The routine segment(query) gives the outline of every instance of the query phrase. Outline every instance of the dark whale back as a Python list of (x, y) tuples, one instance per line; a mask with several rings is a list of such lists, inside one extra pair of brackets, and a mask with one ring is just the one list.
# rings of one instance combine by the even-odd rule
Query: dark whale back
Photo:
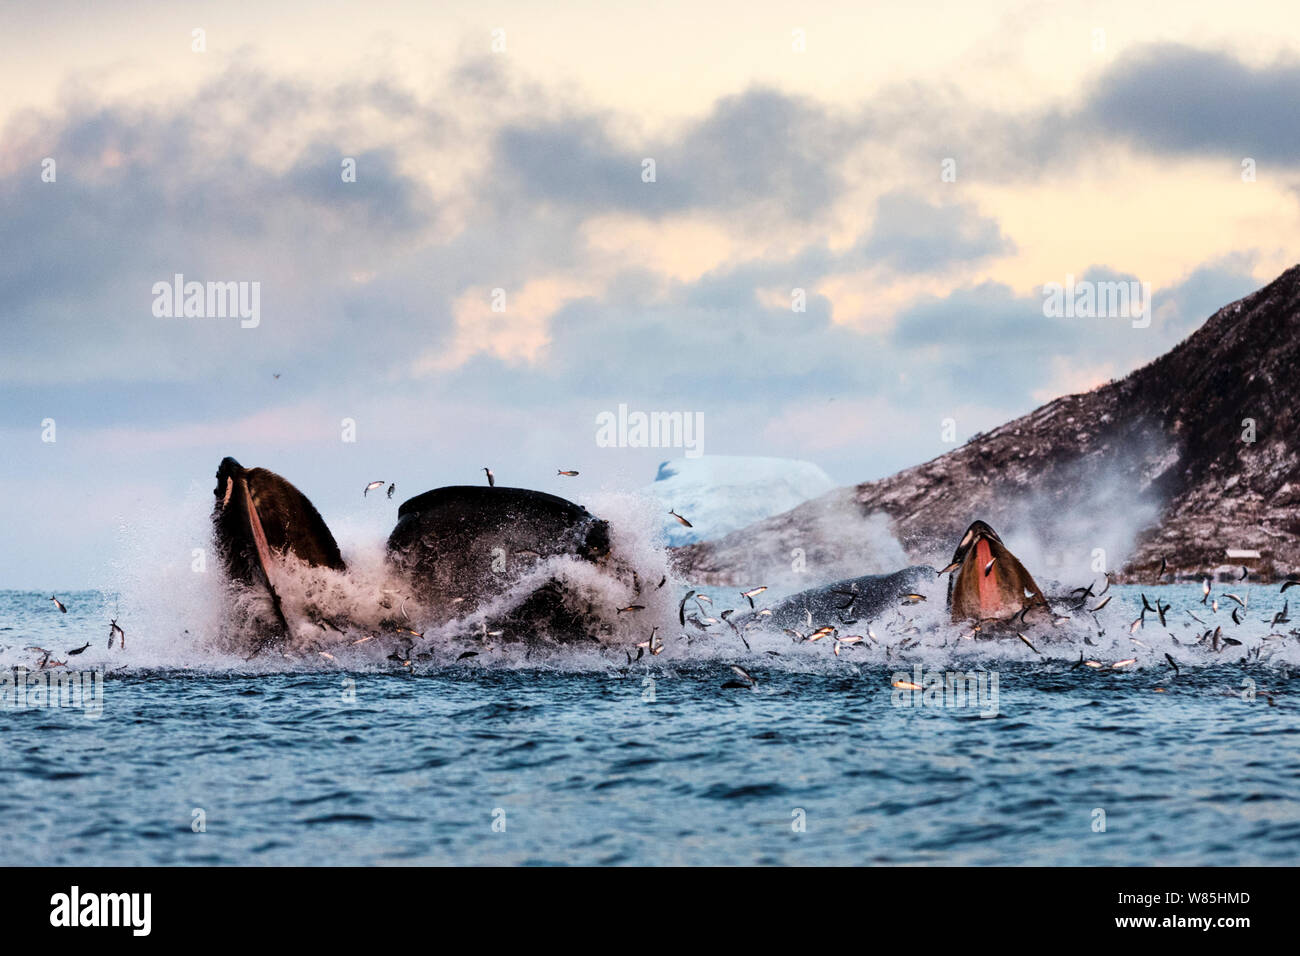
[(543, 559), (558, 555), (571, 555), (594, 561), (609, 553), (609, 524), (591, 515), (585, 508), (557, 496), (526, 489), (479, 486), (452, 486), (431, 490), (403, 503), (387, 545), (390, 561), (416, 585), (421, 599), (433, 603), (464, 599), (459, 611), (471, 610), (485, 598), (501, 593)]
[(859, 619), (870, 621), (886, 610), (900, 605), (902, 596), (912, 591), (921, 583), (935, 577), (934, 569), (926, 566), (913, 566), (888, 574), (864, 575), (809, 589), (790, 596), (772, 606), (772, 615), (766, 619), (776, 626), (806, 632), (810, 626), (814, 628), (829, 625), (842, 627), (847, 620)]

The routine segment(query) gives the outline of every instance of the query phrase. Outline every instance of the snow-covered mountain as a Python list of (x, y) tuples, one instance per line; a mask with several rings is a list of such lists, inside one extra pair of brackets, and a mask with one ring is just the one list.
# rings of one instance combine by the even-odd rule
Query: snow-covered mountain
[(672, 509), (689, 520), (694, 527), (688, 529), (670, 518), (667, 536), (669, 546), (678, 546), (716, 538), (768, 517), (784, 512), (811, 498), (820, 496), (836, 486), (822, 469), (810, 462), (770, 457), (704, 456), (696, 459), (683, 458), (662, 462), (654, 482), (642, 489), (643, 493), (659, 500), (665, 511)]

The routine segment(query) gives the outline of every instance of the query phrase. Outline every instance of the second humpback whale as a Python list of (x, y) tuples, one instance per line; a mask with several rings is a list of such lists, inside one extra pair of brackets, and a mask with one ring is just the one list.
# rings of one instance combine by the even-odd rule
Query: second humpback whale
[(953, 621), (968, 620), (999, 620), (1014, 616), (1029, 607), (1048, 605), (1040, 588), (1018, 559), (1006, 548), (998, 534), (985, 522), (978, 520), (970, 525), (958, 545), (949, 568), (955, 572), (949, 581), (948, 599)]
[[(592, 515), (586, 508), (554, 495), (526, 489), (489, 486), (451, 486), (431, 490), (400, 505), (398, 520), (386, 544), (390, 563), (408, 582), (413, 595), (439, 619), (473, 612), (515, 588), (550, 558), (567, 557), (614, 572), (608, 523)], [(546, 576), (528, 596), (496, 622), (510, 632), (540, 630), (557, 637), (584, 637), (583, 600), (557, 578)]]
[[(949, 581), (948, 602), (952, 621), (996, 622), (1011, 618), (1028, 608), (1048, 604), (1031, 575), (1003, 543), (995, 531), (985, 522), (977, 520), (969, 527), (959, 543), (952, 563), (940, 573), (926, 565), (911, 566), (891, 573), (864, 575), (810, 588), (780, 600), (761, 616), (777, 627), (796, 631), (825, 626), (846, 627), (858, 620), (872, 621), (885, 611), (902, 606), (921, 585), (948, 571), (956, 572)], [(753, 626), (763, 612), (745, 614), (743, 623)]]
[[(831, 625), (842, 626), (847, 622), (858, 618), (871, 620), (888, 608), (898, 606), (902, 597), (916, 588), (918, 584), (935, 577), (934, 569), (926, 566), (912, 566), (892, 573), (864, 575), (805, 590), (783, 599), (770, 608), (770, 622), (780, 628), (798, 630), (813, 626)], [(757, 615), (745, 615), (751, 620)]]

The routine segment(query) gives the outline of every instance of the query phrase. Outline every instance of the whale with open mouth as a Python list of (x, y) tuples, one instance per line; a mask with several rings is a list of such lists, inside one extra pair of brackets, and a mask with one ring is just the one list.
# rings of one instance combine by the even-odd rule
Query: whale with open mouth
[(952, 563), (941, 571), (922, 565), (907, 567), (891, 573), (863, 575), (813, 587), (782, 599), (764, 612), (749, 613), (737, 620), (742, 626), (756, 624), (760, 613), (774, 626), (800, 633), (819, 627), (849, 628), (861, 621), (870, 622), (889, 611), (927, 600), (924, 594), (915, 593), (941, 573), (955, 572), (948, 585), (948, 603), (952, 621), (998, 622), (1011, 618), (1032, 607), (1050, 607), (1031, 575), (987, 523), (977, 520), (967, 529), (956, 550)]
[(1021, 613), (1028, 608), (1049, 606), (1040, 588), (1020, 561), (1009, 551), (993, 528), (983, 521), (977, 520), (970, 525), (960, 541), (948, 569), (954, 572), (949, 581), (948, 600), (953, 621), (974, 620), (1003, 620)]
[(262, 468), (246, 469), (230, 456), (219, 464), (212, 521), (217, 548), (231, 581), (262, 592), (269, 599), (274, 626), (290, 631), (280, 594), (285, 557), (290, 555), (307, 565), (342, 571), (346, 568), (337, 543), (311, 501), (283, 477)]

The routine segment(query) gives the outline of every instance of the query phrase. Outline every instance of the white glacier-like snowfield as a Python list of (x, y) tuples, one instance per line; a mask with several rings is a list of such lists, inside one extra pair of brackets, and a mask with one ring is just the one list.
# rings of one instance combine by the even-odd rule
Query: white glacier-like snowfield
[(667, 543), (674, 547), (719, 537), (757, 521), (786, 511), (835, 487), (835, 483), (821, 468), (811, 462), (773, 457), (719, 456), (667, 460), (661, 464), (654, 481), (640, 491), (659, 500), (665, 511), (671, 509), (687, 518), (694, 527), (688, 528), (672, 521), (667, 533)]

